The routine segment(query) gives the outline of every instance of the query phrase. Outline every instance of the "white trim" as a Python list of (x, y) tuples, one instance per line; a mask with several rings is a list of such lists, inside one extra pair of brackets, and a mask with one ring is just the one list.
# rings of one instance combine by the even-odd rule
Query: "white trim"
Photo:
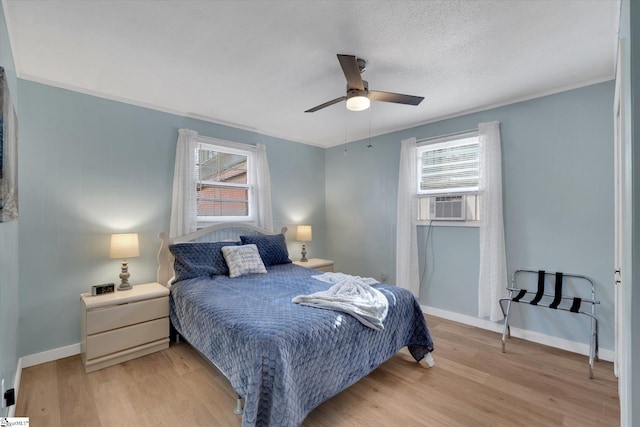
[(219, 147), (223, 147), (228, 149), (235, 154), (246, 155), (248, 151), (250, 153), (256, 153), (257, 149), (256, 145), (254, 145), (226, 140), (213, 137), (210, 137), (198, 134), (196, 138), (197, 142), (202, 144), (212, 146), (211, 151)]
[[(577, 89), (614, 80), (612, 75), (607, 77), (594, 79), (589, 81), (565, 86), (529, 95), (499, 103), (490, 104), (437, 117), (412, 125), (409, 128), (403, 127), (392, 128), (383, 132), (371, 134), (370, 138), (388, 134), (400, 131), (414, 128), (455, 118), (499, 108), (548, 96), (550, 96)], [(328, 148), (345, 144), (343, 141), (338, 143), (326, 146)], [(346, 143), (355, 142), (348, 139)]]
[[(257, 182), (257, 146), (220, 139), (213, 137), (198, 135), (196, 138), (197, 146), (197, 150), (205, 150), (233, 154), (245, 157), (247, 163), (246, 168), (247, 180), (246, 184), (229, 183), (221, 182), (205, 182), (220, 187), (233, 187), (247, 190), (247, 202), (248, 214), (244, 216), (218, 216), (196, 215), (197, 227), (205, 227), (210, 224), (221, 222), (255, 222), (257, 214), (256, 199), (254, 194)], [(197, 182), (202, 183), (206, 183), (198, 178)]]
[(68, 346), (58, 348), (35, 354), (20, 357), (22, 368), (26, 368), (75, 355), (80, 354), (81, 350), (80, 343), (76, 343)]
[(415, 222), (417, 226), (432, 227), (468, 227), (477, 228), (481, 226), (480, 221), (476, 220), (458, 221), (452, 221), (430, 220), (425, 220), (423, 221), (419, 220)]
[(422, 151), (456, 147), (464, 145), (475, 145), (479, 144), (478, 139), (478, 130), (474, 131), (466, 131), (459, 133), (424, 139), (417, 142), (418, 152)]
[(14, 390), (15, 404), (9, 407), (7, 416), (10, 418), (15, 417), (15, 412), (18, 400), (20, 381), (21, 381), (22, 363), (22, 358), (19, 358), (17, 362), (16, 372), (14, 378)]
[[(589, 355), (589, 345), (551, 336), (536, 332), (518, 328), (511, 327), (511, 336), (575, 353), (587, 356)], [(483, 319), (423, 305), (421, 305), (423, 312), (427, 314), (464, 324), (495, 332), (501, 334), (503, 330), (503, 323), (498, 323)], [(614, 360), (614, 352), (611, 350), (599, 348), (599, 359), (611, 362)], [(497, 343), (500, 339), (500, 336), (496, 336)], [(507, 344), (507, 353), (508, 351), (508, 342)]]
[(149, 109), (182, 117), (193, 118), (199, 120), (253, 132), (261, 132), (256, 128), (238, 123), (230, 122), (209, 117), (195, 114), (161, 106), (160, 105), (134, 100), (126, 97), (108, 94), (103, 92), (88, 89), (69, 84), (59, 82), (19, 72), (16, 65), (17, 78), (24, 80), (74, 92), (122, 103), (138, 107)]
[(80, 343), (75, 344), (31, 355), (20, 357), (17, 362), (16, 372), (14, 378), (15, 404), (9, 407), (8, 417), (14, 417), (19, 395), (21, 379), (22, 369), (37, 365), (80, 354), (81, 350)]
[[(18, 359), (14, 383), (15, 395), (17, 404), (22, 369), (75, 355), (80, 354), (80, 343), (22, 357)], [(512, 327), (511, 332), (512, 336), (545, 345), (584, 355), (589, 355), (589, 345), (575, 342), (534, 332)], [(437, 308), (421, 305), (422, 311), (427, 314), (464, 324), (495, 332), (500, 334), (503, 328), (502, 324)], [(599, 359), (611, 362), (614, 360), (614, 352), (606, 349), (599, 349)], [(9, 408), (8, 417), (14, 417), (16, 404)]]
[[(561, 87), (514, 99), (499, 103), (490, 104), (437, 117), (411, 125), (408, 127), (393, 127), (377, 132), (372, 132), (368, 139), (404, 130), (417, 128), (425, 125), (477, 113), (536, 99), (590, 86), (593, 85), (610, 81), (614, 79), (613, 75), (607, 77), (594, 79), (588, 81)], [(321, 145), (324, 149), (347, 144), (353, 142), (366, 140), (368, 138), (361, 138), (352, 140), (342, 141), (326, 145)], [(299, 142), (312, 145), (318, 145), (307, 142), (301, 141)], [(424, 138), (429, 140), (429, 137)]]
[[(150, 103), (135, 100), (120, 96), (112, 95), (97, 91), (87, 89), (68, 84), (42, 78), (18, 72), (16, 64), (16, 72), (19, 79), (24, 80), (78, 93), (122, 103), (129, 105), (174, 115), (180, 117), (184, 117), (205, 122), (217, 124), (266, 136), (277, 138), (288, 141), (300, 143), (321, 148), (329, 148), (326, 146), (317, 142), (302, 140), (294, 140), (292, 136), (268, 131), (243, 124), (236, 123), (198, 114), (187, 112)], [(335, 145), (343, 144), (342, 141)]]
[(614, 243), (614, 337), (616, 356), (614, 371), (618, 379), (618, 390), (620, 406), (620, 426), (628, 426), (633, 417), (633, 395), (631, 375), (632, 367), (631, 354), (631, 316), (632, 310), (631, 301), (633, 269), (631, 259), (631, 244), (632, 237), (628, 237), (633, 229), (632, 208), (629, 203), (633, 204), (633, 177), (633, 168), (631, 164), (634, 147), (627, 148), (627, 144), (633, 137), (633, 120), (627, 110), (630, 95), (622, 92), (627, 81), (632, 85), (631, 79), (627, 79), (626, 73), (629, 69), (625, 62), (626, 38), (619, 38), (616, 63), (616, 79), (614, 91), (613, 117), (614, 121)]
[(450, 140), (462, 139), (466, 137), (470, 138), (478, 135), (478, 128), (467, 130), (456, 132), (450, 133), (437, 136), (429, 137), (417, 140), (417, 147), (433, 143), (444, 142)]
[[(292, 136), (265, 130), (201, 115), (134, 100), (125, 97), (113, 95), (47, 79), (23, 73), (19, 64), (19, 58), (14, 58), (17, 77), (21, 79), (100, 98), (114, 101), (188, 118), (227, 126), (289, 141), (322, 148), (329, 148), (367, 139), (361, 138), (326, 144), (299, 139), (292, 139)], [(500, 103), (490, 104), (437, 117), (405, 127), (391, 127), (382, 131), (371, 133), (370, 138), (418, 127), (433, 123), (505, 106), (552, 95), (601, 83), (613, 80), (615, 76), (611, 75), (606, 77), (561, 87), (518, 98)], [(11, 44), (11, 31), (9, 36)], [(5, 14), (5, 20), (6, 18), (10, 15)]]

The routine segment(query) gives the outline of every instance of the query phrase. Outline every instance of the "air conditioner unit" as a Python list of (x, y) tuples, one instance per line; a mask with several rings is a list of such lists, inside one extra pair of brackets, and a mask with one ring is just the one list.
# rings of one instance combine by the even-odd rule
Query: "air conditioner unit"
[(429, 204), (429, 216), (430, 220), (462, 221), (466, 220), (466, 195), (460, 195), (458, 196), (436, 196), (430, 197)]

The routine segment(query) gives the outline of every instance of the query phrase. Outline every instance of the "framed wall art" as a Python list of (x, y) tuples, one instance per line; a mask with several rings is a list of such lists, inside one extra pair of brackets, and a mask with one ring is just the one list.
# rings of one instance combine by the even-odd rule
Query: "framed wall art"
[(5, 75), (4, 68), (0, 67), (0, 167), (0, 222), (14, 221), (18, 219), (18, 173), (17, 169), (18, 165), (17, 137), (18, 133), (17, 119)]

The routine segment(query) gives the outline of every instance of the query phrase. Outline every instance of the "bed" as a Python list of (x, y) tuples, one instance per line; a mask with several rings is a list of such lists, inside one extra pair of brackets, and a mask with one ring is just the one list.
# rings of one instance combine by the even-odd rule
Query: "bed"
[[(433, 344), (421, 308), (411, 293), (399, 287), (383, 284), (372, 285), (389, 301), (382, 331), (368, 327), (347, 313), (291, 303), (293, 298), (325, 290), (332, 286), (315, 278), (320, 272), (292, 264), (286, 251), (284, 232), (276, 234), (242, 224), (215, 225), (183, 237), (170, 239), (161, 232), (162, 244), (159, 255), (158, 281), (170, 288), (170, 317), (174, 329), (216, 367), (228, 380), (235, 391), (244, 401), (242, 426), (298, 426), (315, 407), (361, 379), (406, 346), (416, 361), (432, 360)], [(248, 269), (249, 273), (238, 275), (238, 266), (228, 253), (254, 256), (257, 252), (266, 272), (251, 264), (256, 260), (242, 259), (240, 270)]]

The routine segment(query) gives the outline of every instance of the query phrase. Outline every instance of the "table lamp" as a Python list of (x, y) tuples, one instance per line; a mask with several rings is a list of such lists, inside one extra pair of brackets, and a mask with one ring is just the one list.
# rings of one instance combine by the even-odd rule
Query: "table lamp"
[(306, 242), (312, 241), (312, 229), (311, 225), (298, 225), (296, 231), (296, 241), (302, 241), (302, 252), (301, 250), (302, 258), (299, 260), (302, 262), (307, 262), (308, 260), (306, 256), (307, 253), (306, 248)]
[(119, 276), (121, 280), (118, 291), (130, 290), (133, 287), (128, 283), (129, 275), (127, 258), (137, 257), (140, 255), (139, 250), (138, 237), (138, 233), (125, 233), (123, 234), (112, 234), (111, 239), (110, 252), (109, 259), (122, 259), (122, 263), (121, 272)]

